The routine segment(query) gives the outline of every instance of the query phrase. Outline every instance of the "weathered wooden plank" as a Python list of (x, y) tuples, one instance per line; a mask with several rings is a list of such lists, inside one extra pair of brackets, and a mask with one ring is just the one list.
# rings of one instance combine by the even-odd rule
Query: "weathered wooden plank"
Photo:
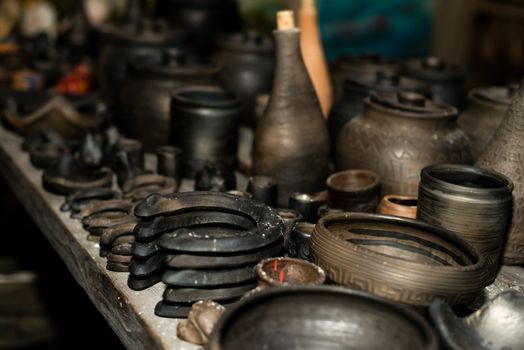
[(160, 318), (154, 315), (154, 306), (160, 300), (164, 288), (162, 284), (141, 292), (132, 291), (127, 286), (127, 274), (111, 272), (105, 269), (105, 259), (98, 257), (98, 244), (86, 240), (86, 233), (79, 221), (69, 218), (69, 213), (60, 212), (59, 207), (64, 198), (46, 192), (41, 185), (41, 171), (34, 168), (30, 163), (28, 154), (20, 150), (21, 138), (0, 127), (0, 171), (20, 201), (33, 218), (53, 247), (60, 256), (75, 279), (86, 292), (93, 303), (105, 318), (126, 347), (130, 349), (197, 349), (199, 348), (176, 338), (177, 320)]

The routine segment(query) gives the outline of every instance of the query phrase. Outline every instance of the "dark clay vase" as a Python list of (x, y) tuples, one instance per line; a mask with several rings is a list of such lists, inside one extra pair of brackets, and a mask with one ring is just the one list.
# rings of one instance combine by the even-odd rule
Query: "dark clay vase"
[(331, 75), (333, 79), (334, 89), (336, 99), (340, 98), (343, 94), (344, 88), (344, 83), (346, 79), (351, 78), (373, 77), (379, 72), (380, 72), (390, 75), (399, 75), (402, 69), (400, 61), (388, 58), (375, 54), (359, 54), (355, 55), (348, 55), (339, 57), (334, 60), (331, 65)]
[(219, 162), (229, 169), (236, 169), (238, 140), (238, 124), (241, 108), (241, 102), (236, 96), (220, 88), (212, 86), (188, 86), (175, 91), (172, 98), (171, 111), (171, 138), (173, 143), (182, 150), (182, 160), (185, 177), (194, 178), (195, 174), (209, 161)]
[(293, 28), (274, 31), (276, 42), (276, 69), (274, 82), (269, 104), (264, 115), (259, 120), (255, 136), (253, 159), (253, 174), (275, 177), (279, 185), (278, 202), (279, 206), (286, 206), (290, 195), (295, 192), (314, 193), (323, 189), (324, 182), (329, 172), (329, 137), (316, 94), (303, 61), (300, 50), (300, 33), (298, 29)]
[(518, 86), (511, 85), (506, 87), (500, 87), (496, 86), (490, 87), (481, 87), (471, 90), (468, 96), (469, 102), (465, 111), (459, 116), (458, 123), (469, 138), (471, 143), (471, 148), (474, 159), (478, 158), (490, 140), (503, 119), (506, 112), (510, 104), (512, 96), (515, 92)]
[(177, 32), (169, 28), (162, 22), (158, 21), (154, 22), (143, 20), (137, 23), (125, 25), (121, 27), (105, 26), (100, 29), (103, 45), (98, 60), (98, 66), (96, 74), (98, 84), (102, 93), (110, 103), (114, 102), (118, 95), (123, 82), (127, 75), (127, 64), (131, 58), (149, 55), (157, 55), (159, 58), (163, 49), (174, 46), (180, 47), (184, 41), (184, 39), (180, 32)]
[(524, 82), (522, 82), (517, 92), (515, 93), (506, 115), (497, 131), (478, 160), (476, 166), (497, 171), (509, 177), (514, 182), (512, 219), (507, 237), (503, 258), (503, 263), (510, 265), (519, 265), (524, 264), (524, 152)]
[(380, 71), (373, 75), (366, 75), (350, 77), (346, 78), (343, 87), (343, 94), (334, 104), (329, 115), (328, 124), (330, 135), (332, 151), (334, 151), (338, 134), (346, 123), (362, 113), (364, 106), (363, 100), (369, 95), (371, 91), (384, 92), (390, 92), (407, 91), (419, 93), (429, 97), (430, 93), (429, 87), (426, 83), (413, 79), (386, 72)]
[(497, 274), (502, 250), (511, 212), (513, 183), (506, 177), (496, 172), (468, 166), (442, 164), (429, 166), (422, 170), (419, 191), (417, 214), (417, 219), (439, 226), (454, 232), (477, 248), (486, 259), (489, 279), (493, 281)]
[(466, 94), (464, 86), (465, 80), (465, 73), (460, 67), (447, 63), (435, 57), (426, 57), (428, 58), (412, 60), (405, 63), (404, 69), (404, 73), (409, 76), (428, 83), (431, 87), (434, 102), (445, 103), (451, 105), (460, 110), (464, 109), (466, 102)]
[(225, 87), (241, 98), (243, 105), (241, 121), (243, 125), (256, 126), (255, 109), (255, 103), (257, 95), (269, 93), (272, 85), (275, 65), (274, 50), (274, 45), (270, 39), (255, 32), (249, 32), (245, 33), (237, 33), (226, 38), (219, 42), (219, 49), (216, 56), (223, 67), (220, 77)]
[(365, 99), (364, 113), (345, 125), (338, 138), (336, 153), (336, 169), (367, 169), (375, 172), (380, 176), (382, 185), (382, 194), (416, 195), (418, 190), (419, 174), (423, 167), (436, 163), (470, 164), (472, 161), (468, 139), (456, 124), (457, 110), (451, 106), (434, 102), (414, 93), (399, 92), (401, 93), (376, 93)]
[(127, 136), (135, 138), (143, 142), (146, 151), (152, 151), (162, 145), (168, 144), (170, 125), (170, 105), (172, 93), (179, 87), (196, 84), (213, 84), (218, 85), (218, 74), (220, 67), (215, 64), (205, 64), (194, 62), (181, 51), (177, 49), (167, 49), (162, 52), (162, 58), (160, 59), (154, 55), (146, 58), (142, 57), (132, 60), (129, 65), (128, 76), (121, 88), (116, 108), (116, 120), (118, 125)]
[(192, 42), (196, 46), (201, 50), (206, 51), (212, 47), (216, 38), (225, 33), (229, 33), (241, 30), (242, 26), (242, 20), (239, 13), (236, 0), (161, 0), (156, 2), (156, 16), (164, 18), (174, 25), (185, 29), (189, 35)]

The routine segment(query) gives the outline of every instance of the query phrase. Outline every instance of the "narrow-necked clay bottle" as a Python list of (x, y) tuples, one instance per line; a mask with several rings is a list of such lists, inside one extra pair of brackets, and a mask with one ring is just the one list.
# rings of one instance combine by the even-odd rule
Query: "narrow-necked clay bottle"
[(333, 100), (332, 85), (326, 60), (321, 40), (318, 22), (318, 13), (314, 0), (302, 0), (299, 15), (299, 21), (301, 34), (300, 37), (300, 44), (303, 58), (321, 105), (323, 116), (327, 119)]
[(270, 100), (266, 111), (259, 121), (255, 137), (254, 152), (253, 174), (275, 177), (279, 185), (279, 192), (278, 201), (280, 206), (286, 206), (290, 195), (295, 192), (314, 193), (323, 189), (325, 180), (329, 171), (329, 138), (327, 128), (323, 119), (319, 102), (303, 61), (300, 50), (300, 30), (294, 27), (293, 13), (289, 11), (282, 11), (277, 14), (278, 28), (274, 33), (276, 44), (276, 71)]
[(475, 165), (479, 167), (495, 170), (509, 177), (514, 182), (512, 216), (509, 230), (507, 236), (503, 258), (503, 263), (507, 265), (520, 265), (524, 264), (524, 79), (518, 90), (514, 95), (511, 103), (501, 124), (488, 144)]

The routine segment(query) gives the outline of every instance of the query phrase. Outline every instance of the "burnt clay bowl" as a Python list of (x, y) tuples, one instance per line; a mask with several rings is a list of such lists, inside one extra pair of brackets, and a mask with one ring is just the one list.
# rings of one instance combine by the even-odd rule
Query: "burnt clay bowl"
[(328, 278), (336, 283), (369, 292), (399, 302), (415, 306), (428, 307), (435, 298), (442, 298), (452, 305), (469, 304), (489, 282), (486, 267), (486, 261), (473, 246), (452, 232), (416, 220), (392, 216), (361, 213), (327, 215), (318, 222), (312, 235), (310, 247), (313, 262), (324, 269)]
[(492, 300), (483, 305), (480, 309), (468, 316), (463, 318), (457, 317), (448, 304), (439, 299), (434, 301), (430, 308), (430, 315), (446, 348), (454, 350), (524, 350), (524, 294), (512, 291), (508, 291), (500, 294)]
[(333, 286), (303, 286), (301, 287), (269, 288), (249, 296), (227, 310), (217, 323), (209, 340), (208, 349), (213, 350), (258, 350), (289, 349), (312, 350), (325, 349), (329, 350), (342, 349), (437, 349), (437, 336), (425, 320), (417, 312), (366, 293)]

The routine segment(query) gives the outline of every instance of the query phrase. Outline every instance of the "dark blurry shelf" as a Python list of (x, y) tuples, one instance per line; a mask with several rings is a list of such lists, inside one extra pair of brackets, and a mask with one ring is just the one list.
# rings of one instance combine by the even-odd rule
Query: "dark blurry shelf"
[[(20, 150), (22, 139), (16, 135), (0, 127), (0, 171), (19, 200), (29, 213), (64, 262), (75, 279), (86, 292), (93, 303), (128, 349), (198, 349), (198, 347), (177, 339), (176, 330), (179, 320), (162, 318), (154, 315), (154, 306), (161, 298), (165, 286), (160, 284), (141, 292), (133, 291), (127, 287), (127, 273), (107, 272), (105, 259), (100, 257), (98, 244), (86, 240), (87, 233), (82, 227), (80, 221), (69, 218), (69, 213), (62, 213), (59, 208), (65, 198), (45, 192), (41, 184), (42, 171), (36, 169), (31, 165), (28, 154)], [(74, 307), (74, 300), (64, 300), (64, 307)], [(89, 332), (89, 325), (85, 325), (86, 329), (86, 336), (98, 336)], [(78, 315), (78, 319), (70, 322), (81, 320), (82, 315)]]
[[(176, 328), (179, 320), (162, 318), (153, 315), (155, 304), (160, 300), (165, 287), (162, 283), (144, 291), (136, 292), (127, 288), (127, 274), (107, 271), (105, 259), (100, 257), (98, 244), (86, 240), (87, 233), (82, 227), (80, 221), (69, 218), (69, 213), (62, 213), (59, 208), (65, 198), (45, 192), (41, 184), (42, 171), (36, 169), (30, 164), (29, 155), (20, 149), (22, 138), (0, 127), (0, 171), (13, 191), (64, 262), (75, 279), (86, 292), (93, 303), (128, 349), (201, 349), (176, 338)], [(524, 267), (503, 267), (494, 284), (486, 288), (485, 297), (490, 298), (504, 290), (512, 289), (524, 292)], [(250, 151), (248, 146), (242, 145), (241, 152), (247, 160)], [(245, 188), (245, 177), (239, 177), (239, 188)], [(191, 183), (186, 181), (181, 190), (188, 190), (192, 188)], [(64, 301), (64, 305), (71, 304), (71, 300)]]

